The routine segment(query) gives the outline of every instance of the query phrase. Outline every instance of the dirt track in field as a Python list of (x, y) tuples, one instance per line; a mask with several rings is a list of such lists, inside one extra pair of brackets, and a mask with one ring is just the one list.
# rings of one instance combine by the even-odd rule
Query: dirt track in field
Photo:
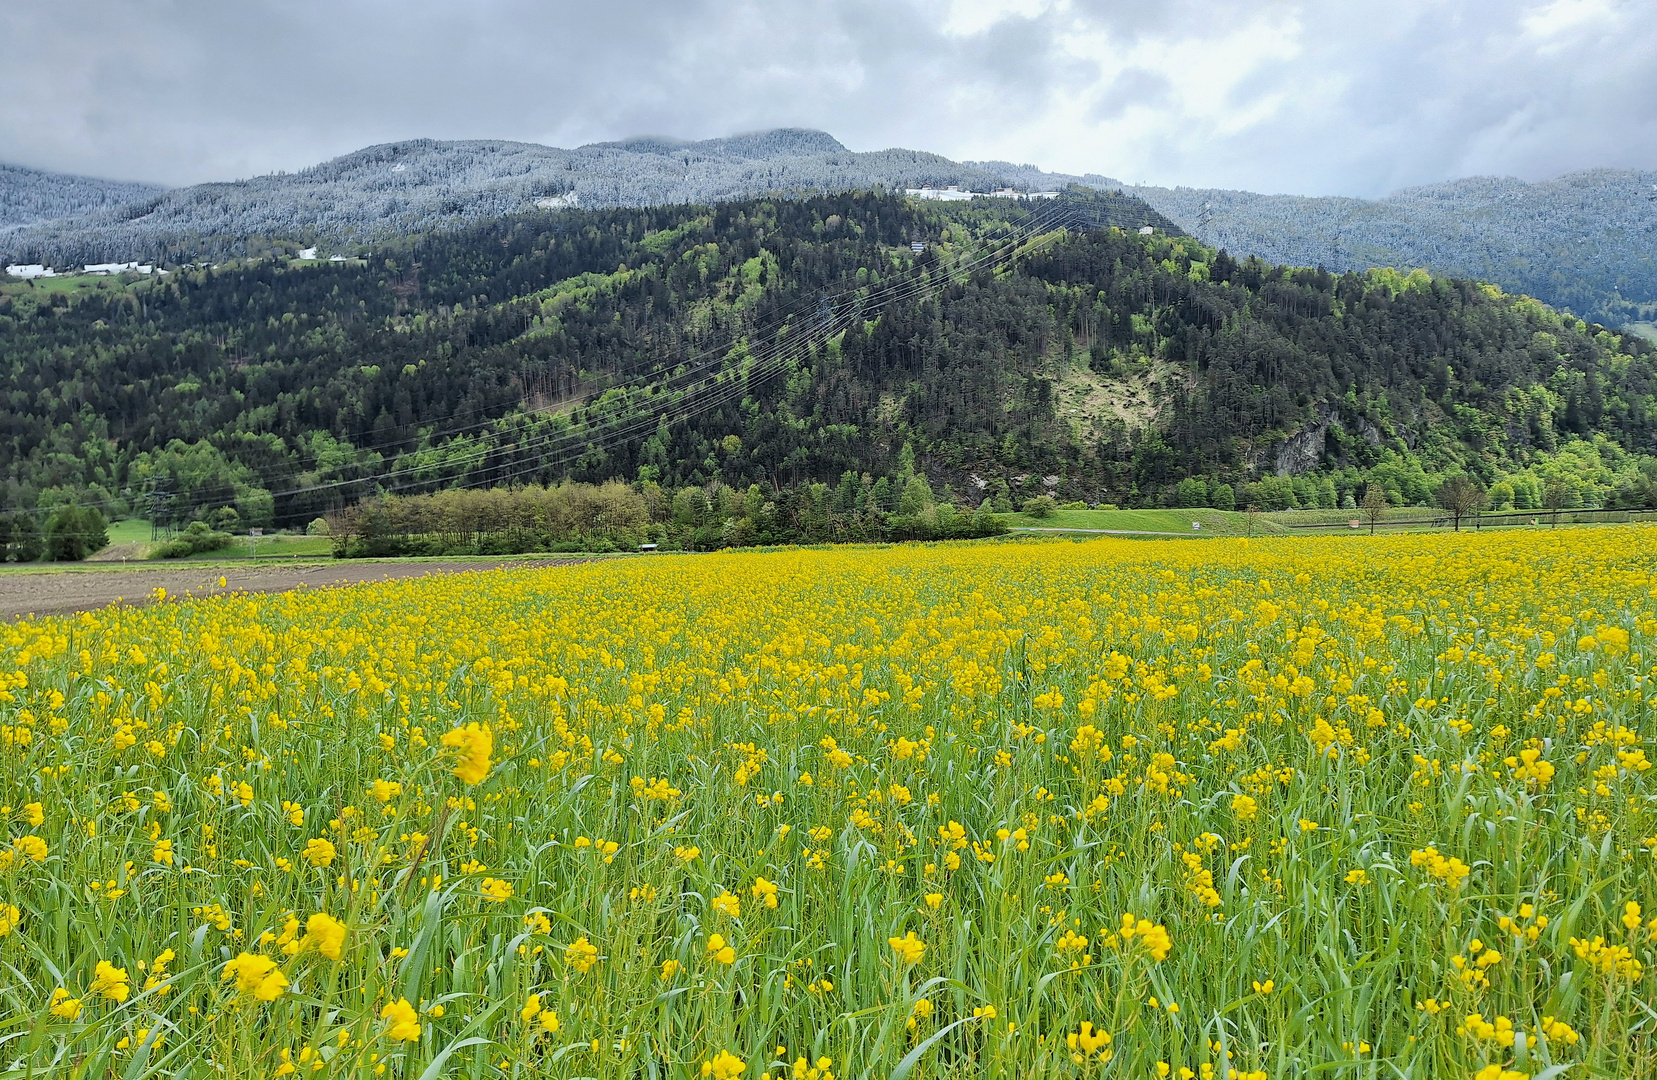
[(18, 570), (0, 573), (0, 619), (69, 614), (104, 607), (115, 603), (148, 604), (156, 588), (165, 588), (168, 597), (212, 595), (228, 591), (271, 592), (342, 585), (501, 568), (523, 569), (570, 565), (591, 560), (579, 558), (486, 561), (330, 562), (239, 567), (218, 565), (149, 565), (102, 569)]

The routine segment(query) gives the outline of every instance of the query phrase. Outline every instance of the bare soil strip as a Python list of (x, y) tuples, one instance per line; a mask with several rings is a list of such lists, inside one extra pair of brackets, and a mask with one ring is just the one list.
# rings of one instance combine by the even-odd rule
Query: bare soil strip
[(277, 592), (302, 587), (315, 588), (501, 568), (522, 569), (569, 565), (592, 560), (581, 558), (484, 561), (332, 562), (238, 567), (215, 565), (153, 565), (103, 569), (16, 570), (0, 573), (0, 619), (77, 613), (118, 603), (149, 604), (156, 589), (163, 588), (169, 597), (211, 595), (226, 592)]

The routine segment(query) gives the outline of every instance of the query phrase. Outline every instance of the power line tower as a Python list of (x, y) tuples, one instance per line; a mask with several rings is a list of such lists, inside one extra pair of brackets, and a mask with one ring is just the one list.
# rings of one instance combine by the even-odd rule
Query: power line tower
[(173, 535), (173, 526), (171, 510), (171, 496), (164, 483), (158, 482), (150, 494), (150, 508), (151, 538), (152, 542), (161, 539), (171, 539)]

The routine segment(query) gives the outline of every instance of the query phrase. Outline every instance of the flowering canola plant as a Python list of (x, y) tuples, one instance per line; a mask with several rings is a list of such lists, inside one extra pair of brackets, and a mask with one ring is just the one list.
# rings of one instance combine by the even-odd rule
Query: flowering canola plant
[(1316, 1072), (1433, 1077), (1657, 1076), (1657, 781), (1651, 770), (1657, 548), (1648, 529), (1272, 540), (1029, 542), (725, 554), (467, 574), (277, 595), (221, 595), (0, 625), (0, 1066), (66, 1076), (640, 1076), (823, 1080), (906, 1071), (915, 1076), (1284, 1077)]

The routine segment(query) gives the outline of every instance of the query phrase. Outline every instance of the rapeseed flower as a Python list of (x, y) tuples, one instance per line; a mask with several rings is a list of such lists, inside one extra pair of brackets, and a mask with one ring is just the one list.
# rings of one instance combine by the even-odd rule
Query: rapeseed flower
[(344, 923), (325, 913), (317, 913), (310, 916), (306, 923), (304, 937), (301, 944), (301, 949), (314, 948), (325, 958), (336, 961), (342, 958), (347, 929)]
[(126, 970), (115, 966), (107, 961), (101, 960), (97, 962), (94, 978), (88, 988), (88, 995), (103, 997), (116, 1002), (125, 1001), (130, 991), (130, 980)]
[(1144, 919), (1138, 919), (1130, 913), (1123, 913), (1120, 918), (1120, 927), (1117, 932), (1125, 944), (1137, 938), (1140, 948), (1158, 962), (1165, 960), (1171, 949), (1171, 939), (1165, 927), (1160, 924), (1154, 924)]
[(734, 1080), (746, 1070), (746, 1063), (729, 1051), (721, 1050), (702, 1063), (701, 1075), (712, 1080)]
[(926, 952), (926, 945), (917, 938), (912, 930), (903, 937), (891, 937), (887, 941), (900, 963), (906, 966), (911, 966), (920, 962)]
[(271, 1002), (279, 998), (288, 986), (288, 981), (279, 969), (275, 961), (266, 956), (242, 952), (225, 964), (221, 973), (221, 981), (235, 980), (235, 988), (238, 995), (249, 995), (262, 1002)]
[(1075, 1063), (1080, 1064), (1095, 1056), (1107, 1060), (1109, 1056), (1108, 1048), (1113, 1040), (1107, 1032), (1095, 1030), (1091, 1022), (1083, 1020), (1078, 1031), (1069, 1033), (1066, 1038), (1067, 1045), (1072, 1052), (1072, 1058)]
[(598, 959), (598, 949), (588, 941), (586, 936), (582, 935), (565, 947), (564, 957), (567, 964), (578, 973), (584, 974), (592, 968)]
[[(721, 934), (715, 933), (708, 936), (706, 951), (710, 957), (719, 963), (726, 965), (734, 964), (736, 957), (735, 949), (726, 940)], [(664, 964), (664, 977), (666, 977), (666, 969)]]
[(26, 835), (12, 840), (12, 847), (18, 857), (37, 863), (44, 863), (49, 854), (49, 848), (45, 840), (35, 835)]
[(451, 771), (461, 781), (470, 786), (479, 784), (485, 779), (491, 768), (491, 756), (493, 749), (493, 733), (489, 727), (480, 725), (475, 721), (444, 733), (441, 738), (441, 746), (455, 752), (456, 761)]
[(302, 859), (314, 866), (325, 868), (330, 866), (337, 854), (337, 850), (334, 844), (326, 838), (319, 837), (308, 840), (301, 854)]
[(383, 1033), (387, 1038), (398, 1041), (418, 1042), (423, 1034), (417, 1011), (404, 997), (383, 1007), (380, 1013), (380, 1019), (385, 1022)]
[(77, 1020), (83, 1007), (82, 999), (72, 997), (66, 989), (59, 987), (54, 990), (48, 1007), (51, 1015), (58, 1018), (72, 1021)]
[(556, 1011), (542, 1007), (540, 993), (529, 994), (519, 1014), (521, 1020), (532, 1028), (536, 1035), (545, 1034), (555, 1034), (562, 1026)]

